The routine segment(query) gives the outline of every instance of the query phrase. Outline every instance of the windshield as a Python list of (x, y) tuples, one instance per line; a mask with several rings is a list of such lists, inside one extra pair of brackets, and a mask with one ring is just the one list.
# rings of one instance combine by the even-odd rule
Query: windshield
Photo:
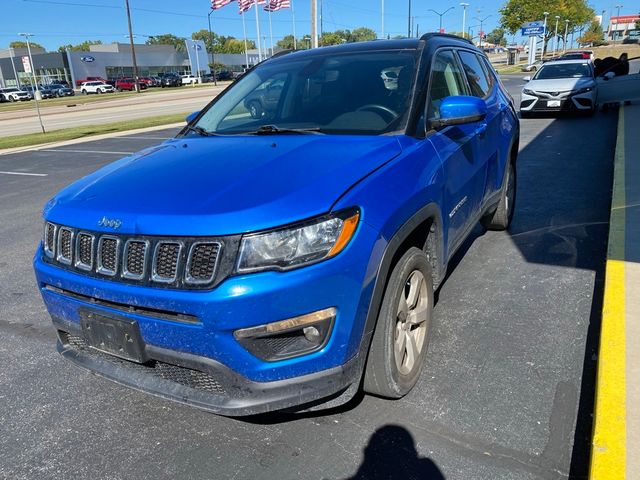
[(387, 50), (383, 51), (308, 56), (298, 59), (289, 59), (264, 63), (242, 77), (233, 87), (206, 110), (194, 127), (212, 134), (232, 134), (255, 133), (263, 126), (276, 126), (278, 130), (311, 130), (323, 133), (376, 135), (402, 129), (405, 123), (415, 71), (416, 50)]
[(568, 78), (593, 77), (593, 74), (591, 68), (588, 63), (569, 63), (547, 64), (542, 67), (534, 78), (536, 80)]

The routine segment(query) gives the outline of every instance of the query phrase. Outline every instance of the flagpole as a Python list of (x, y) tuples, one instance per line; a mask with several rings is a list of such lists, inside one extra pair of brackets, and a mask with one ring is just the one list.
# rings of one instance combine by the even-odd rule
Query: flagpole
[(290, 2), (292, 17), (293, 36), (293, 40), (294, 50), (297, 50), (295, 22), (294, 2), (295, 1), (291, 0)]
[(272, 29), (272, 25), (271, 10), (268, 11), (269, 23), (270, 36), (271, 50), (271, 56), (273, 56), (274, 52), (273, 34)]
[(263, 61), (260, 35), (259, 14), (258, 12), (259, 8), (257, 1), (258, 0), (255, 0), (254, 3), (255, 9), (256, 27), (257, 35), (257, 39), (258, 55), (259, 61)]
[(244, 14), (244, 12), (241, 13), (243, 28), (244, 39), (245, 61), (245, 68), (247, 69), (249, 68), (248, 47), (246, 28), (246, 24)]
[(384, 0), (382, 0), (381, 22), (381, 38), (384, 39), (384, 10), (385, 4)]

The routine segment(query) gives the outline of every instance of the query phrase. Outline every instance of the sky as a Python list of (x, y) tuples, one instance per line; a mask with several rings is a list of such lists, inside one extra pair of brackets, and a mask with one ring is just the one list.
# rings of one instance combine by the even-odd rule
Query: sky
[[(123, 0), (0, 0), (0, 48), (6, 48), (11, 41), (21, 40), (17, 33), (24, 32), (33, 33), (32, 40), (54, 52), (60, 45), (80, 43), (85, 40), (100, 40), (104, 43), (128, 41), (126, 14)], [(171, 33), (189, 38), (192, 32), (207, 28), (207, 15), (210, 10), (210, 0), (130, 0), (133, 29), (136, 43), (144, 43), (150, 35)], [(323, 4), (323, 30), (327, 31), (368, 27), (381, 34), (381, 0), (317, 0)], [(443, 16), (443, 28), (447, 31), (461, 31), (463, 10), (458, 1), (442, 0), (438, 1), (412, 0), (412, 13), (420, 33), (438, 30), (439, 17), (428, 9), (443, 11), (455, 7)], [(467, 28), (479, 24), (475, 18), (489, 17), (484, 24), (484, 31), (488, 32), (499, 24), (499, 9), (505, 2), (486, 0), (464, 0), (471, 5), (467, 9)], [(237, 9), (237, 3), (233, 3), (211, 14), (212, 30), (219, 34), (243, 38), (242, 21)], [(408, 0), (385, 0), (385, 36), (407, 35)], [(291, 0), (294, 7), (296, 33), (299, 38), (310, 31), (310, 0)], [(272, 14), (273, 43), (293, 31), (293, 17), (290, 8)], [(261, 36), (268, 46), (270, 42), (268, 14), (260, 9), (259, 13)], [(248, 38), (256, 40), (255, 11), (245, 13)], [(604, 0), (590, 1), (595, 11), (607, 10), (606, 20), (614, 3)], [(633, 8), (621, 8), (621, 14), (634, 14)]]

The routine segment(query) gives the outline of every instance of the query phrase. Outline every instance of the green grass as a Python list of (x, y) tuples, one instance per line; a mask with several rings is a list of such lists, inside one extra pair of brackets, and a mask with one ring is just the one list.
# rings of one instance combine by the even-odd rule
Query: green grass
[(85, 126), (56, 130), (46, 134), (36, 133), (5, 137), (0, 138), (0, 149), (31, 146), (46, 143), (69, 140), (88, 136), (125, 131), (142, 128), (164, 125), (174, 123), (183, 122), (188, 113), (183, 113), (118, 122), (100, 125)]

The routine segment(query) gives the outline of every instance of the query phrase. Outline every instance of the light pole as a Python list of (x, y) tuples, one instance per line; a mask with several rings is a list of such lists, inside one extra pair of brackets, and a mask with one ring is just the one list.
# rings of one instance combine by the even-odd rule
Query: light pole
[(385, 4), (384, 0), (381, 0), (381, 39), (384, 39), (384, 10)]
[(549, 12), (545, 11), (544, 13), (543, 11), (544, 17), (543, 35), (542, 40), (543, 40), (541, 52), (541, 61), (543, 58), (545, 53), (546, 41), (546, 35), (547, 19), (549, 15)]
[(25, 41), (26, 40), (31, 72), (33, 79), (34, 85), (33, 94), (35, 102), (38, 118), (41, 128), (43, 134), (46, 133), (42, 121), (39, 107), (39, 103), (38, 96), (40, 92), (38, 88), (37, 80), (35, 74), (35, 69), (32, 57), (30, 46), (29, 37), (34, 35), (29, 33), (19, 33), (19, 35), (25, 37)]
[(215, 10), (211, 9), (208, 14), (208, 22), (209, 40), (211, 44), (212, 53), (213, 75), (214, 85), (217, 86), (217, 80), (215, 60), (215, 47), (213, 39), (212, 31), (211, 26), (211, 18), (210, 20), (211, 15), (214, 11)]
[(563, 43), (563, 53), (567, 52), (566, 51), (567, 43), (568, 32), (568, 29), (569, 19), (565, 20), (565, 31)]
[(480, 33), (479, 37), (480, 41), (480, 47), (482, 50), (483, 44), (483, 39), (484, 35), (483, 24), (486, 20), (492, 16), (493, 15), (488, 15), (482, 19), (478, 18), (479, 17), (474, 17), (474, 19), (479, 21), (480, 23)]
[(469, 3), (464, 3), (464, 2), (459, 5), (463, 7), (463, 15), (462, 26), (462, 30), (463, 38), (465, 33), (466, 27), (466, 9), (469, 5)]
[(442, 33), (442, 19), (445, 14), (450, 11), (454, 9), (456, 7), (451, 7), (449, 8), (443, 12), (437, 12), (436, 10), (432, 9), (428, 9), (428, 11), (430, 11), (434, 13), (439, 16), (439, 33)]
[[(612, 32), (614, 42), (614, 46), (617, 42), (617, 40), (618, 34), (617, 36), (618, 30), (619, 21), (620, 13), (620, 9), (624, 6), (619, 4), (614, 7), (617, 9), (616, 29)], [(611, 18), (610, 21), (611, 23)]]
[(412, 9), (412, 0), (408, 0), (408, 24), (407, 37), (410, 38), (411, 38), (412, 34), (411, 29), (412, 31), (411, 11)]
[(555, 30), (555, 44), (553, 54), (555, 58), (556, 54), (556, 53), (558, 49), (558, 25), (560, 17), (561, 16), (557, 15), (555, 17), (556, 21)]

